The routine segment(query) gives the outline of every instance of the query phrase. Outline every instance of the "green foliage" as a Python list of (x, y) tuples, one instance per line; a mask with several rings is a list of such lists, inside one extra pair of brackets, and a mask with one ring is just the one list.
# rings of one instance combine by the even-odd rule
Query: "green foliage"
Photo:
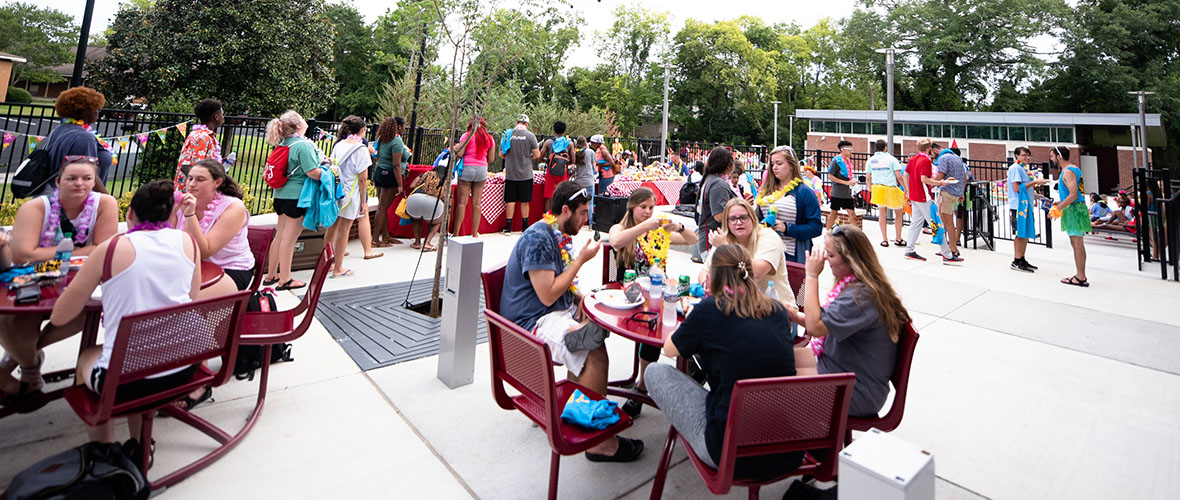
[(147, 8), (124, 5), (115, 18), (109, 38), (108, 57), (96, 64), (93, 72), (96, 84), (107, 96), (109, 101), (126, 101), (136, 97), (146, 97), (150, 103), (172, 96), (177, 88), (183, 88), (188, 95), (220, 98), (227, 109), (255, 116), (275, 115), (287, 109), (295, 109), (307, 116), (315, 116), (333, 101), (338, 86), (332, 74), (333, 50), (332, 23), (326, 18), (324, 0), (237, 0), (208, 4), (187, 0), (159, 0)]
[(5, 226), (12, 226), (17, 212), (19, 208), (27, 199), (17, 199), (1, 203), (0, 204), (0, 225)]
[(178, 158), (185, 138), (177, 129), (171, 129), (166, 132), (167, 141), (163, 144), (156, 133), (151, 133), (147, 145), (141, 152), (142, 157), (138, 159), (134, 172), (136, 179), (136, 184), (142, 184), (161, 179), (171, 179), (175, 176)]
[(380, 84), (379, 73), (374, 72), (373, 58), (376, 48), (371, 28), (365, 25), (362, 17), (354, 6), (342, 4), (333, 4), (326, 6), (325, 15), (333, 25), (334, 40), (333, 69), (339, 88), (336, 99), (323, 116), (335, 120), (353, 114), (371, 118), (377, 108), (377, 89)]
[(74, 57), (73, 50), (76, 45), (79, 32), (78, 28), (74, 23), (71, 15), (51, 8), (42, 8), (30, 3), (12, 2), (0, 6), (0, 33), (4, 34), (0, 39), (0, 51), (17, 55), (27, 60), (27, 62), (14, 64), (12, 70), (11, 81), (25, 80), (39, 82), (58, 82), (66, 80), (50, 69), (55, 66), (71, 62)]
[(567, 66), (566, 54), (577, 40), (580, 17), (570, 15), (566, 4), (560, 2), (539, 12), (528, 12), (518, 9), (500, 9), (493, 12), (478, 24), (472, 34), (475, 45), (480, 51), (474, 63), (476, 68), (494, 69), (497, 74), (492, 83), (503, 84), (513, 80), (519, 86), (527, 102), (540, 102), (553, 97), (555, 80), (559, 71)]
[(32, 95), (24, 89), (17, 87), (13, 87), (9, 86), (7, 92), (6, 102), (14, 103), (27, 104), (32, 103)]

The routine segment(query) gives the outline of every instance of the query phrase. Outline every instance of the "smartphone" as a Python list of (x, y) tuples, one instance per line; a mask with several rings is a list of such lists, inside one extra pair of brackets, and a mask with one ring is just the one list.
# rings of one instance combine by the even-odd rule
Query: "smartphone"
[(17, 304), (31, 304), (39, 302), (41, 297), (41, 288), (38, 286), (24, 286), (16, 290), (16, 295), (14, 301)]

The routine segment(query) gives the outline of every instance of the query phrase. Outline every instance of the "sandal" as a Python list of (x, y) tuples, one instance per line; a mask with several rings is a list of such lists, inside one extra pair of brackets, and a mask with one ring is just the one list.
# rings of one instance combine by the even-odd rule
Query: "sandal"
[(1090, 286), (1087, 280), (1080, 279), (1076, 275), (1061, 280), (1061, 283), (1069, 285), (1077, 286), (1082, 287), (1088, 287)]
[(644, 449), (644, 445), (643, 441), (636, 439), (630, 439), (618, 436), (618, 450), (612, 455), (604, 455), (585, 452), (585, 457), (592, 462), (632, 462), (638, 459)]
[(400, 240), (396, 238), (393, 238), (385, 242), (391, 245), (403, 244), (404, 243)]
[(276, 277), (272, 277), (274, 278), (267, 278), (263, 280), (262, 285), (265, 286), (272, 286), (278, 283), (280, 278)]
[(307, 283), (298, 282), (294, 279), (289, 279), (288, 281), (279, 286), (274, 289), (277, 291), (281, 291), (297, 289), (305, 287)]
[(198, 405), (207, 401), (212, 402), (213, 391), (211, 386), (205, 386), (205, 390), (198, 398), (194, 399), (191, 396), (187, 396), (177, 401), (176, 407), (185, 411), (190, 411)]
[(368, 260), (382, 257), (384, 255), (383, 252), (376, 252), (376, 253), (369, 255), (365, 255), (362, 260)]
[[(128, 459), (137, 467), (141, 467), (141, 458), (142, 448), (137, 438), (133, 437), (124, 442), (121, 447)], [(154, 454), (156, 447), (156, 442), (153, 438), (149, 450), (149, 456), (147, 462), (147, 468), (150, 469), (154, 464)], [(140, 471), (146, 475), (146, 471)]]
[(880, 242), (880, 246), (885, 247), (889, 247), (889, 243), (887, 240), (883, 240)]
[(903, 247), (907, 245), (907, 241), (900, 239), (896, 240), (894, 240), (893, 245), (899, 247)]
[(337, 278), (348, 277), (354, 276), (354, 271), (350, 269), (338, 274), (332, 273), (334, 274), (329, 275), (329, 278), (333, 279)]
[(391, 247), (393, 244), (389, 242), (383, 241), (378, 241), (374, 240), (376, 241), (372, 241), (371, 246), (381, 248)]
[(433, 252), (437, 250), (437, 248), (438, 247), (427, 244), (423, 246), (423, 252)]
[(419, 242), (415, 242), (411, 244), (410, 247), (411, 248), (416, 250), (421, 248), (421, 243)]
[[(9, 353), (5, 352), (3, 356), (0, 359), (0, 372), (11, 374), (14, 371), (19, 367), (19, 363), (15, 359), (11, 357)], [(40, 366), (44, 359), (45, 355), (43, 350), (38, 349), (37, 354), (38, 362), (38, 366)]]

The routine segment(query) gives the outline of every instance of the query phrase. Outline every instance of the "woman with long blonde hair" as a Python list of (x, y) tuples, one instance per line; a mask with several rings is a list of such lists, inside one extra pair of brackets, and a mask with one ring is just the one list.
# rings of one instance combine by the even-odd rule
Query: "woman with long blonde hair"
[[(791, 376), (796, 374), (792, 345), (791, 325), (785, 305), (764, 295), (753, 275), (754, 260), (741, 244), (721, 244), (711, 251), (711, 267), (707, 284), (710, 294), (689, 312), (682, 324), (664, 343), (664, 353), (671, 357), (700, 355), (709, 381), (708, 390), (670, 364), (651, 364), (644, 372), (652, 398), (669, 421), (708, 465), (716, 467), (723, 447), (732, 388), (737, 381), (752, 378)], [(737, 475), (757, 477), (778, 474), (798, 466), (802, 456), (801, 451), (739, 459), (735, 466)]]
[(773, 149), (770, 155), (770, 168), (765, 177), (759, 195), (758, 205), (764, 206), (763, 210), (775, 213), (773, 229), (782, 239), (787, 260), (800, 263), (804, 261), (804, 256), (813, 246), (812, 239), (822, 233), (823, 227), (819, 202), (815, 195), (801, 175), (799, 163), (792, 148), (788, 146), (780, 146)]
[[(781, 238), (771, 229), (759, 223), (756, 211), (750, 203), (741, 198), (732, 198), (725, 205), (721, 215), (721, 227), (709, 233), (710, 245), (714, 247), (724, 244), (739, 244), (753, 256), (751, 273), (759, 287), (758, 292), (767, 292), (768, 286), (773, 283), (774, 298), (783, 301), (793, 302), (794, 298), (788, 280), (785, 254)], [(706, 267), (702, 269), (698, 277), (699, 283), (708, 283), (709, 263), (713, 253), (711, 249), (705, 260)]]
[[(883, 406), (889, 393), (889, 381), (894, 369), (898, 339), (911, 320), (899, 296), (890, 283), (867, 236), (860, 229), (847, 225), (837, 225), (825, 239), (824, 248), (809, 252), (806, 263), (805, 302), (808, 306), (808, 314), (801, 313), (792, 303), (787, 305), (792, 321), (804, 326), (808, 336), (814, 338), (810, 344), (796, 349), (796, 363), (801, 374), (854, 372), (857, 378), (848, 415), (858, 417), (875, 416)], [(818, 278), (826, 263), (830, 264), (835, 281), (826, 301), (821, 303), (818, 285)]]

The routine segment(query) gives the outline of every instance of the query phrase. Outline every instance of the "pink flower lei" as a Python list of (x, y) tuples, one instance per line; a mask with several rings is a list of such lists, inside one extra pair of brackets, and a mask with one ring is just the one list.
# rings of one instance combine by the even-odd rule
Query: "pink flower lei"
[[(48, 224), (41, 236), (39, 247), (54, 247), (64, 235), (60, 235), (60, 219), (64, 214), (60, 199), (60, 190), (56, 188), (49, 197), (50, 206), (48, 216)], [(99, 202), (99, 195), (91, 191), (84, 202), (83, 207), (76, 219), (70, 219), (76, 231), (73, 236), (73, 240), (76, 247), (84, 246), (90, 235), (91, 228), (89, 225), (97, 209)]]
[[(850, 274), (843, 278), (830, 290), (822, 307), (827, 308), (840, 294), (848, 283), (856, 280), (856, 275)], [(823, 352), (824, 342), (827, 337), (812, 337), (809, 342), (809, 347), (817, 358), (821, 356)]]
[(210, 202), (206, 207), (203, 216), (199, 223), (202, 233), (207, 233), (211, 228), (215, 220), (216, 209), (223, 203), (225, 197), (222, 193), (218, 191)]

